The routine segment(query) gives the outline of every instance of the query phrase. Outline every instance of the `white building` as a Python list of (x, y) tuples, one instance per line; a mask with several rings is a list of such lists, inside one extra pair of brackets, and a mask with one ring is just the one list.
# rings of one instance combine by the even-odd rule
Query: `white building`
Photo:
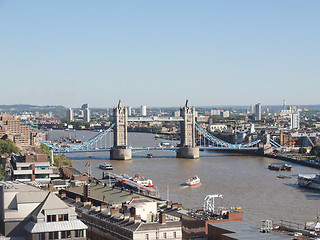
[(69, 238), (82, 240), (86, 239), (86, 232), (87, 226), (78, 219), (74, 208), (70, 207), (54, 194), (42, 189), (26, 184), (19, 182), (0, 182), (0, 216), (1, 234), (7, 237), (20, 237), (20, 239), (40, 239), (58, 239)]
[(221, 132), (227, 129), (227, 125), (225, 124), (213, 124), (209, 126), (209, 131), (212, 132), (219, 131)]
[(291, 115), (290, 128), (293, 129), (297, 129), (297, 131), (300, 127), (300, 120), (299, 111), (295, 112), (294, 111)]
[(221, 110), (211, 110), (211, 115), (220, 115)]
[(83, 121), (88, 122), (92, 121), (91, 120), (90, 110), (91, 109), (87, 108), (84, 110), (83, 117)]
[(230, 116), (230, 112), (228, 111), (221, 111), (221, 116), (225, 118), (228, 118)]
[(67, 121), (72, 122), (70, 121), (74, 121), (74, 113), (72, 108), (69, 108), (67, 111)]
[(130, 105), (128, 108), (128, 116), (131, 116), (132, 114), (132, 107)]
[(261, 104), (259, 103), (255, 105), (255, 116), (256, 120), (260, 121), (261, 119), (262, 111)]
[(145, 106), (141, 106), (141, 115), (143, 116), (147, 116), (147, 107)]

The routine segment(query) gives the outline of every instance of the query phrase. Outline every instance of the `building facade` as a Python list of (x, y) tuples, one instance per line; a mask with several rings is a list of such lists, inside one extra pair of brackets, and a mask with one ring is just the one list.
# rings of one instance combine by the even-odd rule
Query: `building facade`
[(82, 240), (86, 239), (86, 231), (87, 227), (78, 219), (74, 208), (70, 207), (61, 200), (54, 194), (42, 189), (26, 184), (19, 182), (0, 182), (0, 228), (1, 234), (7, 237), (20, 237), (21, 239), (36, 240), (59, 239), (77, 239)]

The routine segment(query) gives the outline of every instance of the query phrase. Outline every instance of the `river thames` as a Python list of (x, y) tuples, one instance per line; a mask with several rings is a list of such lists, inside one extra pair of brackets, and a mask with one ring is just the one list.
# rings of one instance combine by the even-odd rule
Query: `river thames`
[[(102, 170), (98, 168), (102, 162), (111, 163), (114, 167), (113, 172), (131, 175), (137, 174), (152, 179), (159, 192), (161, 198), (166, 199), (168, 185), (170, 201), (182, 203), (187, 208), (202, 208), (204, 196), (214, 194), (223, 194), (223, 198), (218, 205), (233, 207), (243, 207), (244, 221), (259, 225), (261, 220), (268, 219), (281, 219), (301, 223), (308, 221), (314, 221), (317, 214), (320, 210), (320, 191), (301, 188), (297, 186), (297, 174), (302, 173), (319, 173), (319, 170), (300, 165), (292, 164), (293, 172), (277, 172), (268, 170), (268, 165), (272, 163), (286, 163), (282, 161), (256, 156), (250, 156), (232, 153), (209, 151), (200, 151), (200, 159), (177, 159), (174, 152), (162, 151), (153, 151), (151, 152), (141, 152), (134, 154), (132, 160), (126, 161), (109, 160), (109, 152), (99, 153), (81, 153), (67, 154), (67, 157), (73, 161), (74, 167), (80, 171), (87, 172), (86, 163), (90, 162), (92, 174), (98, 178), (102, 178)], [(163, 140), (154, 138), (155, 134), (141, 133), (128, 133), (128, 145), (135, 147), (153, 147)], [(87, 139), (97, 134), (97, 132), (85, 131), (58, 131), (50, 131), (50, 139), (57, 139), (62, 135), (74, 137), (83, 140)], [(185, 180), (197, 174), (201, 180), (201, 184), (193, 187), (185, 187)], [(106, 138), (105, 145), (109, 146), (113, 140), (111, 135)], [(281, 179), (276, 177), (280, 174), (291, 176), (291, 178)], [(154, 157), (150, 159), (146, 157), (147, 153), (152, 153)], [(174, 145), (177, 142), (167, 141)]]

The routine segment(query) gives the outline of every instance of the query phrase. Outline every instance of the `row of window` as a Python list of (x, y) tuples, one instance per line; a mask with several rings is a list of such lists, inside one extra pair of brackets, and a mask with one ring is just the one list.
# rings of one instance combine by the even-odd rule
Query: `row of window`
[(47, 215), (47, 222), (51, 222), (62, 221), (68, 221), (68, 214), (59, 214), (57, 215)]
[[(48, 170), (49, 168), (49, 166), (35, 166), (35, 170)], [(32, 167), (30, 166), (28, 167), (17, 167), (17, 170), (32, 170)]]
[[(24, 174), (22, 175), (15, 175), (16, 179), (31, 179), (31, 174)], [(49, 178), (49, 174), (37, 174), (36, 173), (35, 178), (43, 178), (47, 179)]]
[[(167, 239), (167, 234), (166, 232), (162, 233), (162, 238), (161, 237), (159, 232), (156, 232), (156, 239), (163, 239)], [(147, 235), (146, 233), (145, 238), (146, 240), (150, 240), (151, 239), (148, 233)], [(175, 232), (173, 232), (173, 238), (177, 238), (177, 233)]]
[[(74, 230), (74, 231), (68, 231), (54, 232), (50, 232), (48, 233), (49, 237), (50, 240), (57, 239), (66, 239), (71, 238), (71, 236), (72, 232), (73, 232), (73, 237), (75, 238), (84, 237), (84, 230)], [(38, 233), (33, 235), (36, 237), (33, 239), (38, 240), (43, 240), (47, 239), (45, 237), (46, 233)]]

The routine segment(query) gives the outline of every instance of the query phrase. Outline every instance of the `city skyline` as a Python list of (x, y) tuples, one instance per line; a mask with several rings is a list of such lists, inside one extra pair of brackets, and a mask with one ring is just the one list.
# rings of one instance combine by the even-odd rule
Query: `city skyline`
[(139, 2), (125, 1), (125, 3), (106, 1), (87, 2), (83, 1), (54, 2), (32, 1), (0, 1), (0, 29), (2, 33), (0, 63), (3, 94), (0, 98), (0, 104), (61, 105), (67, 107), (76, 107), (85, 102), (96, 108), (109, 108), (115, 105), (120, 97), (127, 106), (170, 107), (183, 105), (187, 97), (194, 106), (246, 106), (258, 103), (264, 105), (281, 105), (284, 98), (289, 105), (319, 105), (317, 96), (320, 85), (318, 78), (320, 71), (318, 67), (320, 60), (319, 33), (318, 29), (320, 3), (316, 1), (301, 2), (297, 1), (270, 1), (266, 2), (244, 1), (217, 2), (213, 1), (192, 2), (184, 1)]

